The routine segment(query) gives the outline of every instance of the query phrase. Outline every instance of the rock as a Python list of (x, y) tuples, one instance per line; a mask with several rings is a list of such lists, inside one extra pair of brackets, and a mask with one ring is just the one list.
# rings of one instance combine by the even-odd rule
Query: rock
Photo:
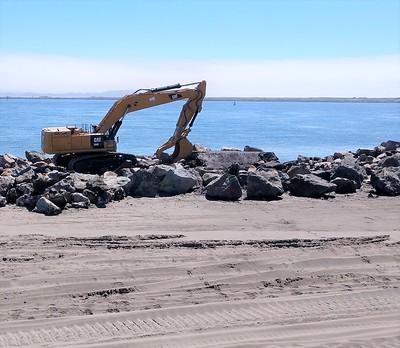
[(251, 171), (240, 170), (237, 176), (237, 177), (242, 188), (247, 188), (247, 180), (249, 173), (249, 172), (253, 172)]
[(366, 155), (367, 156), (371, 156), (375, 157), (376, 156), (376, 152), (373, 148), (372, 150), (370, 149), (358, 149), (355, 154), (356, 154), (356, 156)]
[(1, 196), (0, 197), (0, 208), (3, 207), (5, 207), (7, 203), (7, 199), (5, 197)]
[(392, 196), (396, 196), (400, 195), (400, 167), (385, 167), (378, 172), (371, 175), (371, 184), (376, 191), (378, 195)]
[(11, 168), (15, 167), (16, 163), (16, 158), (13, 156), (9, 154), (3, 154), (5, 155), (0, 155), (0, 167), (5, 168)]
[(31, 167), (27, 167), (17, 172), (16, 175), (15, 180), (16, 184), (19, 184), (25, 182), (32, 182), (33, 178), (37, 175), (36, 174), (32, 169)]
[(100, 176), (99, 175), (91, 174), (75, 173), (71, 173), (70, 176), (72, 183), (76, 190), (81, 191), (82, 191), (90, 186), (96, 185), (96, 183), (100, 180)]
[(293, 177), (296, 175), (301, 174), (310, 174), (310, 170), (305, 167), (304, 164), (299, 166), (294, 166), (290, 167), (287, 171), (287, 173), (291, 179)]
[(283, 194), (284, 191), (280, 177), (276, 170), (270, 169), (272, 170), (266, 171), (249, 172), (247, 180), (247, 199), (275, 199), (279, 196)]
[(355, 167), (352, 167), (341, 165), (337, 167), (336, 168), (332, 177), (332, 179), (338, 178), (346, 178), (355, 182), (357, 186), (357, 188), (360, 188), (363, 180), (363, 175), (362, 175), (357, 171)]
[(112, 200), (113, 196), (110, 192), (106, 191), (100, 191), (97, 196), (96, 199), (96, 204), (95, 202), (96, 207), (101, 208), (105, 208), (108, 203)]
[(194, 144), (193, 147), (193, 152), (206, 152), (211, 151), (210, 149), (203, 145), (199, 144)]
[(386, 151), (394, 151), (398, 148), (400, 147), (400, 142), (398, 141), (388, 140), (388, 141), (381, 143), (381, 145), (385, 150)]
[(62, 190), (58, 191), (53, 188), (47, 190), (44, 196), (47, 199), (57, 206), (61, 209), (63, 209), (70, 200), (71, 194), (72, 193), (64, 190)]
[(50, 163), (51, 162), (51, 158), (50, 160), (45, 153), (43, 153), (35, 151), (25, 151), (25, 156), (27, 160), (33, 163), (40, 162), (38, 161)]
[(194, 153), (192, 156), (195, 166), (200, 166), (205, 167), (209, 169), (226, 169), (230, 166), (235, 163), (239, 164), (242, 169), (247, 169), (251, 165), (258, 162), (260, 160), (259, 153), (255, 152), (229, 151), (211, 151), (213, 152), (198, 153)]
[(248, 152), (265, 152), (262, 149), (254, 147), (247, 145), (246, 145), (243, 150), (243, 151)]
[(337, 186), (335, 190), (336, 193), (343, 194), (353, 193), (356, 192), (357, 186), (356, 182), (352, 180), (345, 178), (337, 177), (330, 182), (334, 184)]
[(103, 178), (104, 183), (106, 186), (106, 190), (115, 192), (115, 190), (120, 189), (118, 188), (123, 187), (126, 185), (130, 182), (130, 179), (125, 177), (117, 176), (108, 176)]
[[(158, 176), (154, 174), (154, 171), (144, 169), (140, 169), (130, 176), (131, 182), (125, 186), (125, 192), (130, 195), (136, 197), (134, 196), (141, 197), (156, 197), (159, 188), (160, 180)], [(161, 175), (161, 169), (159, 169), (156, 173), (163, 177), (165, 176), (165, 174)], [(165, 166), (169, 168), (171, 167)]]
[(225, 152), (234, 151), (239, 151), (240, 153), (240, 149), (233, 147), (223, 147), (222, 146), (221, 151), (227, 151)]
[(206, 186), (212, 181), (222, 176), (222, 174), (210, 172), (207, 172), (203, 174), (202, 178), (204, 186)]
[(83, 208), (87, 209), (89, 207), (90, 203), (90, 202), (89, 198), (84, 195), (80, 193), (72, 193), (71, 196), (71, 203), (72, 207), (77, 208)]
[(33, 195), (34, 190), (33, 185), (32, 183), (28, 183), (24, 182), (25, 183), (17, 184), (16, 187), (18, 196), (25, 194), (29, 195)]
[(148, 172), (154, 175), (161, 181), (168, 172), (174, 169), (174, 167), (168, 165), (163, 164), (157, 165), (156, 165), (149, 168)]
[(68, 192), (72, 193), (76, 191), (75, 184), (75, 182), (69, 177), (67, 177), (54, 184), (53, 185), (48, 187), (45, 191), (46, 192), (50, 190), (53, 190), (59, 192)]
[(37, 202), (40, 197), (38, 196), (32, 196), (25, 194), (16, 199), (16, 205), (21, 207), (25, 207), (29, 210), (35, 209), (34, 208)]
[(240, 167), (238, 163), (234, 163), (228, 167), (226, 171), (228, 174), (235, 175), (237, 178), (239, 175), (239, 173)]
[(321, 170), (316, 170), (311, 172), (311, 174), (315, 175), (327, 181), (329, 181), (332, 175), (332, 172), (329, 170), (323, 170), (319, 169)]
[(108, 171), (104, 172), (102, 176), (105, 177), (117, 177), (118, 175), (118, 174), (112, 171)]
[(15, 178), (11, 176), (0, 176), (0, 195), (2, 196), (6, 196), (8, 191), (9, 190), (13, 187), (15, 182)]
[(296, 196), (305, 197), (311, 197), (315, 198), (320, 197), (327, 193), (335, 191), (336, 185), (328, 182), (312, 174), (299, 174), (291, 178), (289, 188), (291, 193)]
[(123, 200), (126, 196), (126, 195), (125, 191), (123, 187), (120, 187), (115, 190), (113, 195), (112, 200), (117, 201)]
[(207, 185), (205, 189), (206, 193), (206, 199), (218, 200), (235, 201), (240, 199), (242, 195), (242, 189), (236, 176), (229, 174), (225, 174), (218, 178)]
[(172, 195), (183, 194), (188, 192), (194, 189), (194, 187), (198, 185), (197, 177), (191, 172), (187, 170), (182, 167), (178, 167), (168, 172), (161, 181), (159, 186), (159, 190), (160, 194), (168, 195)]
[(381, 167), (399, 167), (400, 165), (400, 156), (394, 155), (393, 156), (389, 156), (379, 161), (378, 166)]
[(8, 190), (6, 197), (9, 204), (15, 204), (18, 197), (17, 191), (15, 187), (12, 187), (12, 188)]
[(263, 153), (259, 153), (259, 159), (266, 162), (279, 162), (279, 160), (277, 156), (276, 156), (274, 152), (261, 152)]
[(53, 215), (57, 215), (61, 213), (61, 209), (57, 206), (47, 199), (43, 197), (41, 197), (37, 202), (35, 207), (33, 210), (34, 212), (44, 214), (49, 216)]
[(97, 198), (96, 194), (92, 191), (88, 189), (84, 189), (82, 193), (85, 196), (89, 199), (90, 203), (95, 204), (97, 200)]

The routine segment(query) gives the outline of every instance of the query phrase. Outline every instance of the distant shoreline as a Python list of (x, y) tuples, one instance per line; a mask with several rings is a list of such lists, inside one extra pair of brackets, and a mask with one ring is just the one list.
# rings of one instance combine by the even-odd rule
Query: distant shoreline
[[(372, 98), (358, 97), (348, 98), (326, 97), (293, 98), (291, 97), (277, 97), (273, 98), (265, 97), (206, 97), (204, 101), (220, 101), (243, 102), (329, 102), (352, 103), (400, 103), (400, 98)], [(46, 100), (50, 99), (61, 100), (117, 100), (121, 97), (72, 97), (34, 96), (30, 97), (24, 96), (0, 96), (0, 99), (23, 99)]]

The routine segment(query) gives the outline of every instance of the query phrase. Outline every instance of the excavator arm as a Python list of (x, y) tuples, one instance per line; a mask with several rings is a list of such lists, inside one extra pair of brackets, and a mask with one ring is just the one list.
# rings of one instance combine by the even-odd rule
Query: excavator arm
[(95, 129), (95, 133), (102, 133), (107, 135), (108, 139), (113, 140), (126, 114), (155, 106), (186, 99), (188, 100), (184, 105), (177, 121), (175, 130), (172, 136), (156, 150), (156, 156), (160, 159), (163, 152), (171, 147), (175, 146), (175, 150), (171, 157), (172, 160), (176, 161), (189, 155), (192, 150), (192, 146), (186, 138), (197, 115), (201, 110), (206, 90), (206, 81), (187, 85), (186, 86), (197, 84), (196, 88), (182, 88), (181, 84), (146, 90), (142, 93), (134, 93), (123, 97), (114, 103), (114, 104)]

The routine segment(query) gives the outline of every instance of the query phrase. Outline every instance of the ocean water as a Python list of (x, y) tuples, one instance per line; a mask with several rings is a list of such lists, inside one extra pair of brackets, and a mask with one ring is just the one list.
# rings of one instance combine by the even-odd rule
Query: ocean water
[[(283, 161), (294, 159), (300, 154), (311, 156), (323, 156), (338, 151), (372, 147), (388, 139), (400, 140), (400, 103), (347, 103), (325, 102), (252, 102), (238, 101), (235, 106), (232, 101), (204, 101), (203, 110), (198, 116), (188, 138), (193, 142), (202, 144), (213, 149), (219, 149), (225, 146), (242, 148), (246, 145), (256, 146), (268, 151), (273, 151)], [(0, 153), (12, 153), (23, 157), (25, 150), (40, 150), (40, 136), (42, 128), (52, 126), (97, 124), (115, 101), (109, 100), (44, 99), (0, 99)], [(127, 114), (119, 133), (119, 151), (137, 154), (153, 154), (157, 148), (172, 135), (183, 101)]]

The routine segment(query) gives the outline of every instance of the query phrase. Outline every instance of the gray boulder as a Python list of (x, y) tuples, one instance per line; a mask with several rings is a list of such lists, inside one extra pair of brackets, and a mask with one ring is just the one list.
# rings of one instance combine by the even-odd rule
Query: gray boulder
[(174, 167), (168, 165), (162, 164), (158, 165), (156, 165), (149, 168), (148, 172), (152, 174), (158, 178), (161, 181), (165, 176), (168, 172), (174, 169)]
[(169, 170), (160, 183), (159, 188), (159, 193), (165, 195), (174, 195), (183, 194), (188, 192), (192, 190), (199, 185), (197, 176), (192, 172), (187, 170), (182, 167), (178, 167), (170, 171)]
[(130, 184), (125, 186), (126, 193), (132, 196), (143, 197), (156, 197), (160, 181), (159, 177), (155, 175), (153, 171), (148, 170), (144, 169), (140, 169), (130, 176)]
[(33, 163), (40, 162), (51, 162), (51, 159), (48, 158), (46, 154), (40, 152), (34, 151), (25, 151), (25, 156), (27, 160)]
[(224, 174), (207, 185), (205, 189), (206, 193), (206, 198), (208, 199), (215, 200), (236, 201), (240, 199), (242, 195), (242, 189), (236, 176), (229, 174)]
[(18, 197), (18, 195), (17, 191), (15, 187), (13, 187), (9, 189), (6, 196), (7, 202), (10, 204), (15, 204)]
[(7, 203), (7, 201), (6, 197), (0, 196), (0, 208), (3, 207), (5, 207)]
[(19, 195), (27, 194), (29, 195), (33, 195), (34, 190), (33, 185), (34, 184), (30, 183), (24, 182), (25, 183), (17, 184), (16, 187), (18, 196)]
[(279, 196), (283, 194), (284, 191), (280, 177), (276, 170), (270, 169), (272, 170), (266, 171), (249, 172), (247, 180), (247, 199), (275, 199)]
[(400, 165), (400, 156), (396, 155), (392, 155), (394, 156), (389, 156), (379, 161), (378, 166), (381, 167), (399, 167)]
[(328, 182), (312, 174), (306, 174), (302, 175), (300, 174), (293, 177), (290, 181), (289, 189), (292, 194), (296, 196), (317, 198), (322, 196), (327, 193), (335, 191), (336, 185)]
[(337, 177), (330, 182), (334, 184), (337, 186), (335, 190), (336, 193), (345, 194), (352, 193), (356, 192), (357, 186), (356, 182), (352, 180), (345, 178)]
[(26, 194), (23, 195), (17, 198), (15, 203), (16, 205), (21, 207), (25, 207), (29, 210), (35, 209), (34, 208), (37, 202), (40, 197), (38, 196), (33, 196)]
[(82, 193), (85, 196), (89, 199), (90, 203), (95, 204), (97, 200), (97, 198), (96, 194), (92, 191), (88, 189), (84, 189)]
[(266, 162), (279, 162), (279, 160), (277, 156), (276, 156), (274, 152), (262, 152), (260, 153), (259, 154), (259, 159)]
[(207, 172), (202, 175), (203, 184), (206, 186), (211, 182), (216, 179), (220, 177), (221, 177), (222, 174), (213, 172)]
[(400, 142), (398, 141), (388, 140), (388, 141), (381, 143), (381, 145), (385, 150), (386, 151), (393, 151), (400, 147)]
[(71, 202), (71, 206), (75, 208), (83, 208), (87, 209), (89, 207), (90, 203), (90, 202), (89, 198), (84, 195), (80, 193), (74, 192), (76, 193), (72, 193), (70, 197)]
[(243, 151), (248, 152), (265, 152), (262, 149), (255, 147), (247, 145), (246, 145), (243, 150)]
[(0, 176), (0, 195), (5, 196), (6, 196), (8, 191), (13, 187), (15, 182), (15, 178), (11, 176)]
[(258, 162), (260, 160), (258, 152), (231, 151), (211, 151), (209, 152), (193, 153), (193, 158), (196, 166), (200, 166), (205, 167), (211, 169), (226, 169), (233, 164), (237, 163), (243, 168), (247, 168), (251, 165)]
[(303, 165), (297, 166), (298, 165), (290, 167), (287, 171), (286, 171), (290, 178), (294, 177), (295, 175), (302, 174), (310, 174), (310, 170)]
[(48, 216), (55, 215), (57, 215), (61, 213), (61, 209), (50, 201), (44, 197), (41, 197), (37, 202), (35, 207), (33, 210), (34, 212), (44, 214)]
[(392, 196), (396, 196), (400, 195), (400, 167), (388, 167), (384, 168), (378, 172), (371, 175), (371, 184), (376, 191), (378, 195)]
[(32, 169), (31, 167), (26, 167), (21, 170), (17, 171), (17, 172), (15, 175), (15, 180), (16, 184), (19, 184), (25, 182), (32, 182), (33, 178), (37, 175), (36, 174)]
[(14, 156), (9, 154), (3, 154), (5, 155), (0, 155), (0, 167), (5, 168), (11, 168), (15, 167), (16, 163), (16, 159), (18, 159)]
[(71, 173), (70, 175), (71, 181), (72, 179), (72, 184), (75, 189), (79, 191), (82, 191), (90, 186), (96, 186), (100, 180), (100, 176), (99, 175), (91, 174), (75, 173)]
[(345, 178), (351, 180), (355, 182), (357, 186), (357, 188), (360, 188), (363, 180), (363, 176), (360, 171), (361, 170), (357, 170), (357, 168), (343, 165), (339, 165), (341, 166), (336, 167), (332, 177), (332, 179), (339, 178)]

